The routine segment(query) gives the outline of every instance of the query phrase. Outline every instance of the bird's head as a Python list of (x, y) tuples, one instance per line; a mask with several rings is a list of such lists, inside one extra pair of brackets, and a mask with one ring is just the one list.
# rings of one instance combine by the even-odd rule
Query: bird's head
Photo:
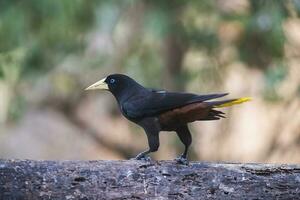
[(115, 96), (118, 101), (130, 95), (137, 90), (143, 89), (143, 87), (134, 80), (131, 78), (125, 75), (121, 74), (113, 74), (108, 76), (93, 84), (84, 90), (108, 90)]

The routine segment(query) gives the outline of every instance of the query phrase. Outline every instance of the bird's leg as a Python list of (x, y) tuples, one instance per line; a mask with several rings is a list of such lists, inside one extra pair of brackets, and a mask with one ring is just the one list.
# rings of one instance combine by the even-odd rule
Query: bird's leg
[(144, 160), (148, 161), (152, 159), (146, 155), (149, 154), (149, 153), (157, 151), (159, 147), (159, 137), (158, 133), (160, 132), (152, 131), (150, 130), (152, 129), (145, 129), (148, 141), (149, 149), (138, 154), (135, 158), (135, 159), (140, 160)]
[(146, 154), (150, 153), (150, 150), (145, 150), (147, 151), (144, 151), (138, 154), (134, 159), (139, 160), (149, 161), (152, 159)]
[(188, 162), (187, 156), (188, 146), (185, 146), (185, 150), (184, 153), (179, 156), (180, 157), (175, 158), (175, 161), (179, 164), (188, 165), (189, 161)]
[(188, 149), (192, 141), (192, 138), (189, 130), (187, 126), (188, 125), (186, 125), (177, 129), (176, 132), (182, 142), (185, 146), (185, 149), (183, 154), (174, 160), (177, 162), (177, 163), (187, 165), (188, 163), (187, 155), (188, 151)]

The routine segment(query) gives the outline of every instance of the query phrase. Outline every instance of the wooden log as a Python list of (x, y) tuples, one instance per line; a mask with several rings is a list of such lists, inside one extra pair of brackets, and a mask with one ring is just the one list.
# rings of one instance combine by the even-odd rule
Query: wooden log
[(0, 160), (0, 199), (16, 200), (19, 199), (83, 199), (183, 199), (293, 199), (300, 199), (300, 165), (247, 164), (191, 162), (188, 166), (183, 165), (179, 165), (172, 161), (153, 161), (149, 162), (129, 160), (130, 161), (44, 161), (22, 160)]

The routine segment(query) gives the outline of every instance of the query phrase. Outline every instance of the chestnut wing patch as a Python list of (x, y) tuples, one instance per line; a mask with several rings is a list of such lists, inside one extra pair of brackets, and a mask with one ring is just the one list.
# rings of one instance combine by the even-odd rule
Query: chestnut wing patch
[(217, 110), (213, 110), (211, 106), (205, 102), (197, 102), (199, 103), (195, 103), (187, 105), (167, 111), (159, 115), (159, 121), (163, 129), (172, 130), (170, 129), (175, 129), (175, 128), (188, 123), (201, 120), (217, 120), (221, 118), (224, 118), (223, 114), (225, 114), (222, 112)]

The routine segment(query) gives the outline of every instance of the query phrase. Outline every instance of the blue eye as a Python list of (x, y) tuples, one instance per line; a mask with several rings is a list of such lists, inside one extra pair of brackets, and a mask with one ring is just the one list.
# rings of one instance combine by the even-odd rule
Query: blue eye
[(115, 79), (110, 79), (110, 83), (112, 84), (115, 83)]

